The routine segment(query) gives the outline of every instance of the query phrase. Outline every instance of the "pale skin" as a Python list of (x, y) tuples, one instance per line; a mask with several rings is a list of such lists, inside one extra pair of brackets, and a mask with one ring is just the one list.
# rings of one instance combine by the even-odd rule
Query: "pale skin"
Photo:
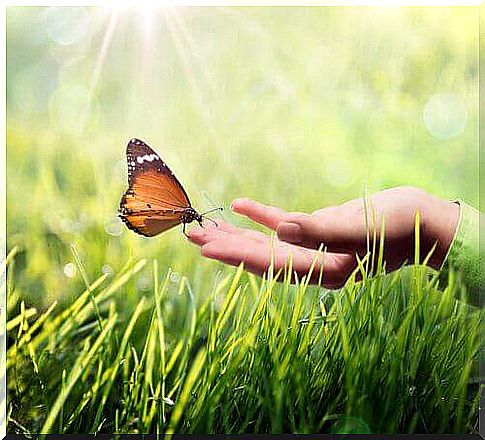
[[(277, 237), (274, 241), (274, 261), (276, 270), (283, 269), (291, 257), (293, 270), (300, 279), (309, 272), (312, 262), (317, 261), (310, 282), (318, 282), (321, 267), (323, 271), (323, 285), (328, 288), (341, 288), (357, 266), (356, 254), (362, 257), (367, 253), (367, 228), (365, 219), (364, 200), (360, 198), (346, 202), (340, 205), (323, 208), (312, 213), (288, 212), (280, 208), (265, 205), (249, 199), (241, 198), (234, 200), (231, 206), (232, 210), (276, 232)], [(398, 187), (376, 193), (368, 198), (375, 213), (377, 237), (379, 241), (382, 219), (385, 218), (385, 235), (384, 258), (387, 270), (391, 271), (414, 261), (415, 216), (418, 210), (420, 218), (420, 255), (425, 256), (436, 246), (427, 265), (436, 269), (441, 266), (454, 236), (458, 223), (460, 209), (458, 204), (438, 198), (418, 188), (410, 187)], [(217, 227), (207, 222), (190, 230), (188, 234), (189, 240), (200, 247), (202, 256), (235, 266), (242, 262), (247, 270), (262, 276), (270, 266), (272, 252), (270, 235), (259, 231), (237, 227), (218, 220)], [(368, 209), (368, 224), (372, 228), (371, 214)], [(323, 254), (317, 251), (322, 245), (326, 250)]]

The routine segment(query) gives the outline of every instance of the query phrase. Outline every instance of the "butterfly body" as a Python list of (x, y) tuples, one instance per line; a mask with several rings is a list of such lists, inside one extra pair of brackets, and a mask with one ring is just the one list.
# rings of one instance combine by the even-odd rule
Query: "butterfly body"
[(186, 224), (196, 221), (202, 226), (203, 214), (199, 214), (192, 206), (186, 192), (172, 172), (158, 154), (151, 149), (147, 144), (138, 139), (133, 139), (128, 142), (126, 153), (128, 168), (128, 188), (121, 199), (119, 209), (119, 216), (128, 228), (141, 235), (151, 237), (168, 230), (179, 224), (183, 224), (183, 231), (185, 235)]

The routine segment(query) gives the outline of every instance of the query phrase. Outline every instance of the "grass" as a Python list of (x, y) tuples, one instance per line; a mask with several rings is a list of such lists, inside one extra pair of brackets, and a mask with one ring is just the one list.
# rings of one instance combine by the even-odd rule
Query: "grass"
[[(128, 433), (306, 433), (473, 432), (477, 430), (478, 400), (477, 364), (481, 312), (466, 304), (466, 292), (456, 273), (450, 272), (444, 288), (439, 289), (439, 274), (418, 263), (385, 276), (381, 257), (377, 257), (377, 272), (370, 277), (365, 268), (370, 254), (358, 265), (362, 282), (351, 279), (341, 291), (331, 291), (308, 285), (304, 278), (294, 286), (289, 283), (291, 267), (283, 273), (269, 275), (261, 280), (243, 271), (243, 266), (217, 280), (201, 305), (197, 308), (189, 280), (183, 277), (173, 283), (172, 272), (161, 273), (157, 260), (128, 262), (123, 270), (109, 278), (106, 274), (91, 283), (62, 311), (55, 303), (41, 315), (21, 301), (20, 313), (9, 319), (7, 360), (9, 431), (26, 434), (55, 432)], [(139, 299), (133, 311), (124, 310), (124, 287), (147, 264), (153, 275), (153, 292)], [(8, 268), (14, 264), (16, 248), (8, 256)], [(15, 300), (9, 302), (9, 312), (20, 307)]]

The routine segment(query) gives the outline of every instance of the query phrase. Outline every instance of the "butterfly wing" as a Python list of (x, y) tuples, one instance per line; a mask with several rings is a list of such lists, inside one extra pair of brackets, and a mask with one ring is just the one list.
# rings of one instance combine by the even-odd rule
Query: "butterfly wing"
[(146, 144), (142, 140), (132, 139), (128, 144), (126, 153), (128, 166), (128, 179), (129, 187), (120, 201), (120, 216), (127, 226), (136, 232), (146, 236), (156, 235), (180, 223), (182, 214), (192, 206), (184, 189), (164, 161)]
[(180, 216), (179, 214), (171, 214), (171, 211), (166, 213), (160, 212), (155, 213), (148, 211), (144, 212), (137, 212), (132, 214), (120, 215), (120, 217), (127, 226), (130, 229), (139, 234), (147, 237), (151, 237), (168, 230), (181, 223)]

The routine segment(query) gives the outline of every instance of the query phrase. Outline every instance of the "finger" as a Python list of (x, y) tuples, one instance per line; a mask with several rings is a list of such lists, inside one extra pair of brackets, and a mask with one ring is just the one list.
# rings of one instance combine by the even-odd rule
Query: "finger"
[(217, 226), (210, 224), (204, 224), (204, 227), (196, 226), (190, 229), (187, 233), (188, 238), (191, 242), (200, 246), (212, 240), (228, 235), (228, 231), (225, 230), (221, 227), (224, 223), (220, 221)]
[(222, 230), (230, 234), (242, 237), (253, 240), (257, 242), (264, 243), (268, 243), (270, 239), (270, 236), (260, 231), (244, 228), (237, 227), (226, 223), (221, 226)]
[(219, 221), (218, 223), (218, 227), (212, 227), (204, 228), (196, 227), (190, 230), (187, 235), (188, 235), (190, 241), (198, 245), (203, 245), (210, 241), (224, 237), (228, 235), (234, 235), (247, 238), (261, 243), (268, 242), (270, 238), (269, 236), (261, 232), (237, 227), (225, 222)]
[[(339, 288), (344, 284), (355, 265), (355, 260), (349, 255), (343, 255), (319, 254), (314, 251), (286, 245), (287, 246), (275, 246), (273, 255), (275, 272), (288, 266), (289, 261), (291, 257), (293, 270), (300, 279), (308, 274), (315, 260), (315, 266), (311, 278), (312, 282), (317, 283), (322, 268), (323, 272), (323, 285), (328, 288)], [(269, 268), (272, 260), (272, 253), (270, 244), (257, 243), (242, 239), (236, 236), (229, 236), (224, 239), (212, 241), (201, 247), (201, 255), (235, 266), (244, 263), (246, 270), (262, 276)]]
[(280, 221), (282, 221), (287, 213), (280, 208), (268, 206), (252, 200), (244, 198), (234, 199), (231, 205), (231, 209), (238, 214), (244, 215), (256, 222), (264, 225), (274, 230)]
[(330, 252), (361, 252), (366, 250), (366, 236), (365, 222), (360, 216), (351, 212), (339, 209), (330, 208), (326, 210), (320, 210), (318, 215), (300, 214), (290, 214), (281, 222), (277, 225), (277, 235), (280, 240), (313, 249), (318, 249), (321, 245)]

